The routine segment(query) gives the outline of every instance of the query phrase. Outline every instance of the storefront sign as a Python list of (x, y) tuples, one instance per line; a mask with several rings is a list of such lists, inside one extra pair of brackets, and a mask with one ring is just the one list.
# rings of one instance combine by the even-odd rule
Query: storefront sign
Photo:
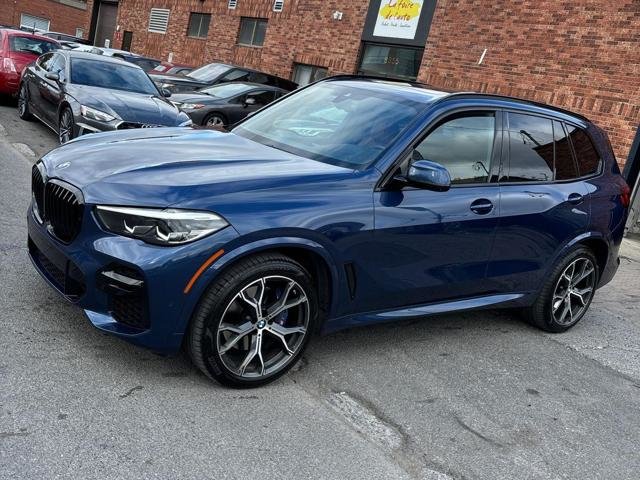
[(436, 6), (437, 0), (370, 0), (369, 7), (362, 36), (363, 41), (368, 42), (419, 47), (424, 47)]
[(373, 36), (380, 37), (407, 39), (415, 39), (417, 29), (423, 4), (421, 0), (381, 0), (379, 9), (373, 32)]

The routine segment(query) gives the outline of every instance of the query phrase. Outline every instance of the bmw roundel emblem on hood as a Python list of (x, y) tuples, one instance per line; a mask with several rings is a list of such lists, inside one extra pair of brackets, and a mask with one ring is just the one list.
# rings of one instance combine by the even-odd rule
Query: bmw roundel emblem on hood
[(71, 164), (72, 163), (68, 161), (56, 165), (55, 168), (56, 169), (64, 169), (70, 166)]

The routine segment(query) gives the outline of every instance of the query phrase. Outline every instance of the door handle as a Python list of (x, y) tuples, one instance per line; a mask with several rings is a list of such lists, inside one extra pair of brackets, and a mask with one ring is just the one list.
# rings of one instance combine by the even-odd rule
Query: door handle
[(490, 213), (493, 209), (494, 205), (491, 201), (487, 199), (482, 198), (474, 201), (470, 206), (471, 211), (479, 215), (484, 215)]
[(584, 199), (583, 195), (582, 195), (578, 193), (571, 193), (568, 197), (567, 201), (572, 204), (574, 205), (578, 205), (582, 203)]

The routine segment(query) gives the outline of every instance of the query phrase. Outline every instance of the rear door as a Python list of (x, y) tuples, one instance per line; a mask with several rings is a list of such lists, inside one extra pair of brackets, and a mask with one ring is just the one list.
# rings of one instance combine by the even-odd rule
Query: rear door
[(44, 119), (43, 107), (42, 104), (43, 100), (41, 94), (41, 85), (45, 80), (44, 76), (49, 65), (53, 61), (54, 53), (47, 53), (38, 58), (33, 68), (28, 69), (25, 75), (25, 79), (29, 94), (30, 103), (30, 107), (35, 114)]
[(510, 292), (527, 292), (536, 290), (559, 248), (586, 231), (591, 216), (586, 185), (580, 180), (567, 131), (563, 123), (546, 117), (520, 112), (506, 112), (504, 117), (505, 143), (501, 176), (501, 210), (495, 245), (488, 269), (488, 285), (496, 290)]
[(364, 251), (372, 257), (363, 268), (371, 268), (365, 275), (376, 287), (370, 289), (366, 303), (380, 309), (429, 303), (470, 297), (490, 293), (484, 280), (497, 226), (500, 207), (500, 189), (493, 172), (500, 160), (502, 140), (500, 112), (491, 110), (474, 110), (451, 115), (424, 131), (424, 137), (416, 144), (414, 152), (401, 164), (399, 172), (405, 175), (411, 162), (417, 159), (425, 159), (437, 162), (449, 170), (453, 182), (450, 190), (443, 192), (392, 184), (374, 193), (375, 225), (374, 243)]

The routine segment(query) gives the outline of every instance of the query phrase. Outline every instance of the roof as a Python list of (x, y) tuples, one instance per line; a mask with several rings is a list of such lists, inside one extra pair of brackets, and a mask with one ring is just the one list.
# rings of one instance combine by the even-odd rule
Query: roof
[(102, 55), (89, 52), (80, 51), (74, 50), (59, 50), (55, 52), (64, 55), (70, 58), (79, 58), (101, 62), (106, 63), (118, 64), (134, 68), (140, 69), (140, 67), (136, 65), (116, 57)]
[(454, 99), (474, 99), (504, 102), (525, 106), (560, 114), (590, 123), (589, 119), (580, 114), (558, 107), (527, 99), (490, 93), (444, 91), (446, 90), (436, 89), (426, 84), (410, 81), (406, 81), (382, 77), (363, 75), (339, 75), (337, 76), (329, 77), (321, 81), (363, 81), (387, 84), (398, 90), (422, 97), (429, 97), (434, 103)]
[(0, 27), (0, 31), (1, 30), (7, 33), (12, 36), (22, 36), (31, 38), (35, 38), (58, 44), (59, 42), (56, 40), (37, 33), (33, 33), (29, 31), (22, 30), (11, 27)]

